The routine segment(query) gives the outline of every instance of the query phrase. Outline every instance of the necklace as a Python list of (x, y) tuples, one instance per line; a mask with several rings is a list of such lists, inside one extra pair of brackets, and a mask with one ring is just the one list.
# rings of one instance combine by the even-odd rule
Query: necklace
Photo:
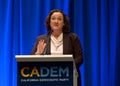
[(58, 51), (59, 47), (63, 44), (63, 34), (62, 34), (56, 39), (52, 34), (51, 37), (51, 44), (54, 46), (52, 47), (56, 49), (53, 50)]
[(57, 51), (59, 47), (63, 44), (63, 42), (57, 43), (59, 44), (55, 43), (52, 39), (51, 41), (52, 43), (55, 48), (55, 51)]

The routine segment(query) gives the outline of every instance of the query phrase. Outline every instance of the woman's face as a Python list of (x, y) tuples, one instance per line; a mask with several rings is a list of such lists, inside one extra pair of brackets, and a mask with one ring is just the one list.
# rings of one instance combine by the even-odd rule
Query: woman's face
[(54, 12), (51, 16), (50, 23), (51, 29), (54, 31), (62, 31), (62, 30), (64, 23), (64, 19), (62, 13), (58, 12)]

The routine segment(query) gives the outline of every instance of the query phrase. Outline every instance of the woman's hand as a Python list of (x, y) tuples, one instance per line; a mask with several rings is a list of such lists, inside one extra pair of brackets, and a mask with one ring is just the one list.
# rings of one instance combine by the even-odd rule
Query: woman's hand
[(37, 46), (37, 50), (35, 54), (38, 55), (42, 54), (46, 46), (46, 42), (45, 44), (44, 40), (40, 40)]

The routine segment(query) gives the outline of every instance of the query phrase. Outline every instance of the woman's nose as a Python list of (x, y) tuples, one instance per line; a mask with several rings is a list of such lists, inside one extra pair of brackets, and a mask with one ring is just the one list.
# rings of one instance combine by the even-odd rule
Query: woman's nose
[(58, 23), (58, 20), (56, 18), (55, 22)]

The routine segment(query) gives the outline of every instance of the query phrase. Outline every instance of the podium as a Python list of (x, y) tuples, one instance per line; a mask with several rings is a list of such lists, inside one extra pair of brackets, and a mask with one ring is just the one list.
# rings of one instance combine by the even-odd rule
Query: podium
[(74, 61), (72, 55), (16, 55), (15, 58), (16, 56), (17, 64), (17, 86), (77, 86), (77, 78), (78, 76)]

